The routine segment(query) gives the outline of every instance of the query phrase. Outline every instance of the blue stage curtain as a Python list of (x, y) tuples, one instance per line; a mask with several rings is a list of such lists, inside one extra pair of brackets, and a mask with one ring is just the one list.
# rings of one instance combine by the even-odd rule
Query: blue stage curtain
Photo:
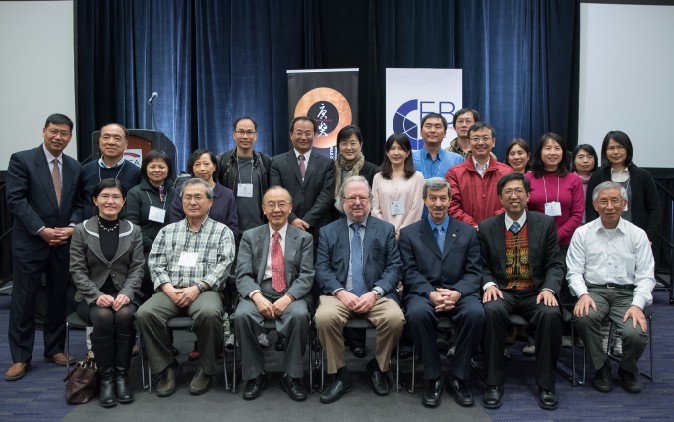
[(130, 127), (149, 128), (149, 108), (146, 101), (154, 90), (160, 95), (155, 101), (156, 126), (177, 144), (181, 170), (191, 150), (203, 146), (217, 153), (233, 147), (231, 122), (240, 115), (250, 115), (258, 121), (259, 138), (256, 148), (273, 155), (288, 150), (287, 69), (359, 67), (359, 122), (366, 140), (364, 150), (368, 160), (379, 164), (384, 156), (382, 145), (388, 135), (385, 131), (385, 67), (418, 67), (463, 68), (463, 105), (475, 108), (496, 128), (497, 140), (495, 152), (501, 160), (511, 137), (524, 137), (535, 148), (542, 133), (553, 131), (563, 136), (570, 148), (577, 144), (578, 16), (579, 0), (414, 0), (281, 0), (75, 0), (78, 152), (83, 159), (91, 153), (90, 132), (113, 120)]

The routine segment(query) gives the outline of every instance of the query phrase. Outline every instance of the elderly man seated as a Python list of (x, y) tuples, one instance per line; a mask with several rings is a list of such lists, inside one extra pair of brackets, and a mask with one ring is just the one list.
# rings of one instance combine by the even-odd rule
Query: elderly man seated
[(202, 394), (210, 389), (211, 377), (216, 371), (216, 343), (222, 340), (222, 321), (223, 309), (220, 291), (224, 286), (235, 252), (234, 235), (228, 227), (209, 218), (208, 212), (213, 200), (213, 190), (204, 180), (193, 178), (185, 182), (181, 195), (186, 218), (161, 229), (154, 242), (149, 257), (149, 268), (156, 293), (140, 307), (136, 314), (137, 323), (146, 347), (150, 368), (153, 376), (159, 376), (156, 392), (158, 396), (163, 397), (173, 394), (181, 368), (173, 356), (170, 337), (165, 327), (167, 319), (188, 315), (194, 320), (193, 330), (196, 334), (200, 353), (200, 365), (189, 387), (191, 394)]
[(623, 355), (618, 372), (622, 380), (623, 389), (631, 393), (640, 393), (641, 385), (637, 377), (638, 373), (637, 362), (648, 341), (647, 324), (643, 309), (652, 302), (652, 291), (655, 285), (654, 272), (654, 261), (649, 240), (644, 231), (620, 216), (627, 205), (628, 195), (626, 189), (618, 182), (605, 182), (598, 185), (592, 193), (592, 203), (600, 218), (578, 228), (572, 238), (566, 261), (568, 269), (567, 278), (571, 289), (579, 299), (574, 309), (575, 324), (596, 371), (592, 386), (600, 392), (610, 392), (613, 385), (610, 362), (602, 346), (601, 321), (608, 317), (614, 325), (623, 342)]

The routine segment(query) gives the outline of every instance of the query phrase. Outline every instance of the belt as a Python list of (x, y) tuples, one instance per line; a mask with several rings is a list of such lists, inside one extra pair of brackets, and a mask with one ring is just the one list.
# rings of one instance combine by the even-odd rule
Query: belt
[(634, 290), (636, 286), (635, 286), (631, 284), (626, 285), (610, 283), (605, 283), (607, 284), (592, 285), (592, 287), (600, 288), (613, 289), (630, 290)]

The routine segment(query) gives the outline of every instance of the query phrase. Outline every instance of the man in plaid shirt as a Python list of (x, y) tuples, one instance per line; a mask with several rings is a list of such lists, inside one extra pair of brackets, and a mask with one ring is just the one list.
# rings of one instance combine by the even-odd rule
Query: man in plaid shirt
[(216, 373), (216, 343), (222, 339), (222, 322), (223, 308), (221, 291), (225, 285), (235, 253), (234, 235), (228, 227), (209, 218), (208, 212), (213, 201), (213, 189), (201, 179), (194, 178), (185, 182), (181, 194), (186, 219), (166, 226), (158, 233), (149, 256), (149, 268), (156, 293), (136, 311), (136, 319), (145, 345), (152, 374), (160, 378), (155, 391), (161, 398), (173, 394), (181, 369), (172, 352), (171, 341), (165, 326), (168, 319), (180, 316), (190, 316), (194, 322), (193, 330), (196, 334), (200, 355), (200, 365), (189, 387), (191, 394), (202, 394), (210, 389), (211, 377)]

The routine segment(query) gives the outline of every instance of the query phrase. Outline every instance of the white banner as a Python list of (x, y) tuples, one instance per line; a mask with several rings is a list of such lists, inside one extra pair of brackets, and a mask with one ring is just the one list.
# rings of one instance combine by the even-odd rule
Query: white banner
[(386, 68), (386, 138), (394, 133), (402, 132), (407, 134), (410, 139), (413, 149), (420, 149), (423, 145), (419, 126), (424, 115), (433, 112), (443, 115), (448, 121), (447, 135), (441, 146), (446, 147), (456, 135), (452, 122), (455, 111), (462, 107), (462, 69), (457, 69)]

